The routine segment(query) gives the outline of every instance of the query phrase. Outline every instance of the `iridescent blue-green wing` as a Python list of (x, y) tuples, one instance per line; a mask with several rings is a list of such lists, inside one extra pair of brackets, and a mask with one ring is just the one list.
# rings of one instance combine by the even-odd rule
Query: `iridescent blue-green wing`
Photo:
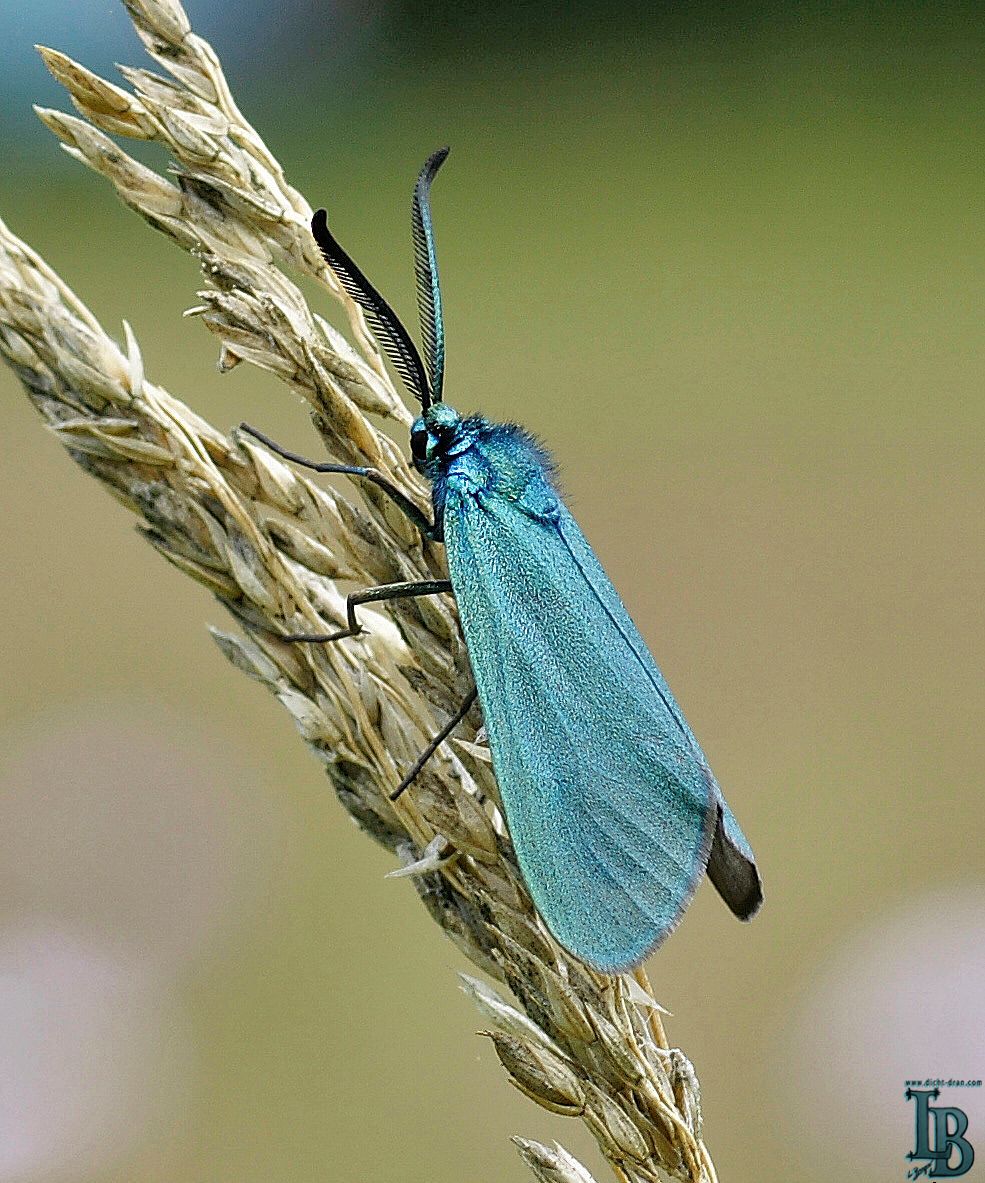
[[(717, 795), (686, 729), (681, 727), (653, 663), (596, 560), (568, 514), (554, 522), (526, 514), (516, 503), (494, 494), (464, 495), (450, 486), (445, 503), (445, 536), (449, 565), (511, 835), (527, 885), (546, 924), (560, 942), (585, 961), (610, 973), (637, 964), (675, 927), (707, 864), (719, 813)], [(600, 577), (608, 590), (600, 597), (597, 586)]]
[(733, 815), (698, 743), (655, 662), (594, 553), (571, 516), (562, 505), (559, 526), (560, 533), (575, 562), (579, 565), (601, 604), (618, 624), (621, 632), (646, 665), (652, 682), (677, 725), (690, 742), (694, 756), (712, 786), (718, 802), (718, 813), (708, 865), (709, 877), (724, 901), (739, 919), (748, 920), (757, 912), (763, 901), (762, 885), (752, 849)]

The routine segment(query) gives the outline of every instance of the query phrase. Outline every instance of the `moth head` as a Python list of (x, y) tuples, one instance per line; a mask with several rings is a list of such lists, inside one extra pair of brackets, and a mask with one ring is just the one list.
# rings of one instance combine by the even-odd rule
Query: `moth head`
[(433, 403), (413, 424), (411, 430), (411, 449), (414, 466), (419, 472), (426, 473), (430, 465), (447, 455), (453, 454), (460, 435), (461, 418), (459, 413), (445, 403)]

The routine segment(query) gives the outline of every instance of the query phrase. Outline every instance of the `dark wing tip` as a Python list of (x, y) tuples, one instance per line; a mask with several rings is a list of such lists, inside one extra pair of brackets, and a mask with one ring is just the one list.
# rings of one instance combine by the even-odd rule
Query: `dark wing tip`
[(724, 825), (722, 811), (720, 806), (707, 868), (708, 876), (726, 904), (738, 919), (748, 921), (759, 911), (764, 899), (761, 879), (755, 862), (730, 839)]

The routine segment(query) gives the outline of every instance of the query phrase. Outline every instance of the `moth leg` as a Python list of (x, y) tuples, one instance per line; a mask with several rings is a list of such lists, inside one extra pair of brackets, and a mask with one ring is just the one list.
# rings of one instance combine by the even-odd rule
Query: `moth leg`
[(375, 468), (313, 461), (283, 447), (257, 429), (245, 423), (240, 423), (240, 430), (258, 440), (280, 457), (316, 472), (341, 474), (366, 479), (383, 491), (414, 524), (425, 538), (434, 541), (440, 541), (439, 531), (422, 510), (404, 493)]
[(328, 643), (359, 635), (363, 630), (356, 617), (355, 610), (361, 604), (431, 595), (452, 592), (452, 586), (450, 580), (430, 580), (387, 584), (354, 592), (347, 597), (347, 627), (330, 634), (301, 633), (283, 635), (279, 639), (290, 642)]
[(389, 796), (390, 801), (396, 801), (415, 779), (427, 762), (434, 754), (439, 746), (446, 740), (451, 733), (465, 718), (477, 698), (477, 690), (474, 686), (456, 713), (433, 739), (424, 751), (418, 758), (398, 786)]

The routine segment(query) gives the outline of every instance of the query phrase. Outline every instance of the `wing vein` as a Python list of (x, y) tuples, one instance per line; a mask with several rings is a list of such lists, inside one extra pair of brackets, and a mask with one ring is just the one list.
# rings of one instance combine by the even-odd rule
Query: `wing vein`
[(689, 730), (680, 717), (675, 703), (666, 695), (661, 687), (653, 677), (648, 662), (643, 659), (632, 637), (628, 635), (621, 623), (599, 594), (588, 573), (558, 525), (557, 533), (569, 555), (584, 579), (593, 596), (621, 636), (632, 653), (637, 663), (656, 692), (693, 751), (693, 744)]

